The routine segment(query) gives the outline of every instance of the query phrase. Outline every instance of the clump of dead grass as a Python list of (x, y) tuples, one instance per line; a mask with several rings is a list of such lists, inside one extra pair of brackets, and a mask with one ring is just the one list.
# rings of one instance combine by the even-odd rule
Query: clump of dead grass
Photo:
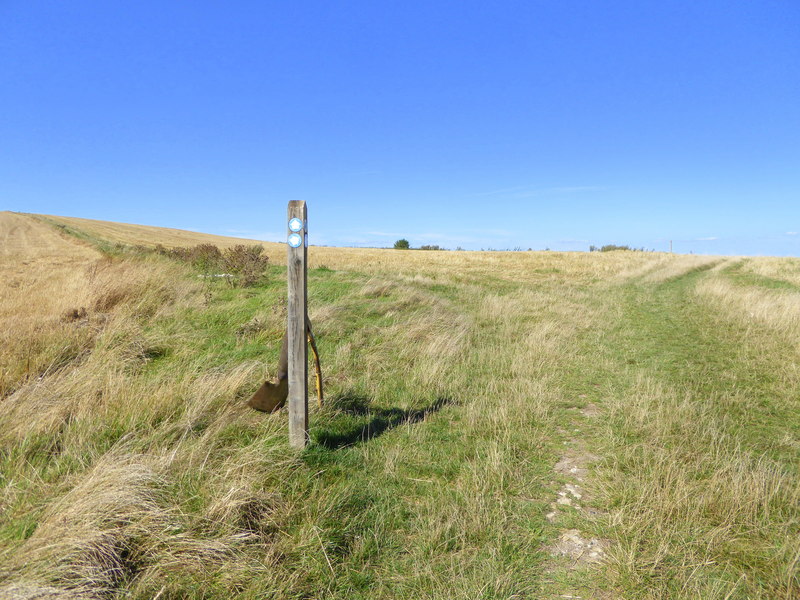
[[(258, 431), (258, 441), (241, 449), (233, 442), (248, 429), (260, 430), (259, 421), (239, 403), (230, 402), (252, 378), (255, 365), (249, 364), (233, 370), (147, 384), (117, 371), (105, 379), (120, 395), (102, 393), (91, 403), (76, 401), (60, 431), (49, 431), (50, 438), (58, 441), (52, 461), (69, 461), (71, 456), (82, 456), (92, 467), (73, 478), (78, 482), (64, 495), (42, 481), (37, 484), (43, 496), (57, 498), (43, 514), (33, 535), (23, 545), (6, 549), (12, 560), (4, 578), (14, 586), (54, 586), (75, 591), (85, 597), (104, 597), (121, 587), (153, 594), (161, 587), (170, 587), (170, 580), (224, 575), (234, 586), (262, 572), (271, 560), (269, 546), (277, 530), (282, 498), (268, 487), (270, 481), (281, 480), (294, 461), (288, 450), (264, 454), (264, 431)], [(174, 489), (199, 483), (204, 506), (200, 512), (188, 516), (174, 504)], [(117, 428), (121, 436), (110, 451), (94, 446), (98, 435), (110, 426)], [(19, 512), (24, 490), (20, 489), (7, 496), (12, 515)], [(6, 473), (22, 477), (35, 466), (5, 463)], [(274, 445), (280, 446), (283, 430), (274, 422)], [(150, 450), (149, 454), (131, 454), (123, 449), (136, 447)], [(50, 415), (51, 426), (58, 427), (57, 414)]]
[[(67, 493), (47, 508), (33, 535), (13, 553), (3, 576), (9, 589), (26, 587), (41, 592), (48, 587), (59, 590), (55, 596), (73, 594), (86, 598), (104, 598), (124, 587), (141, 590), (166, 588), (173, 578), (205, 576), (216, 577), (223, 573), (228, 579), (242, 581), (265, 571), (266, 552), (260, 546), (275, 529), (266, 516), (272, 513), (274, 502), (268, 494), (256, 494), (241, 487), (231, 487), (212, 503), (201, 521), (189, 519), (169, 503), (167, 477), (173, 477), (168, 462), (145, 456), (112, 452), (107, 454)], [(257, 548), (257, 561), (251, 550)]]
[(174, 526), (169, 513), (162, 508), (163, 501), (160, 497), (163, 482), (142, 456), (112, 455), (105, 456), (76, 486), (47, 509), (33, 534), (17, 551), (11, 559), (10, 571), (13, 577), (53, 584), (78, 592), (87, 597), (99, 597), (112, 592), (135, 572), (143, 562), (147, 562)]

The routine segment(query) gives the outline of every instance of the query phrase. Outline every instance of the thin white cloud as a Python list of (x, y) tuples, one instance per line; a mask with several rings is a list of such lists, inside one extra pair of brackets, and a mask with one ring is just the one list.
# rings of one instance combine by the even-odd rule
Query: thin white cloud
[(695, 242), (696, 241), (715, 241), (719, 239), (720, 238), (716, 237), (712, 236), (713, 237), (706, 237), (696, 238)]
[(785, 235), (794, 236), (794, 235), (798, 235), (798, 232), (796, 231), (789, 231), (788, 233), (787, 231)]

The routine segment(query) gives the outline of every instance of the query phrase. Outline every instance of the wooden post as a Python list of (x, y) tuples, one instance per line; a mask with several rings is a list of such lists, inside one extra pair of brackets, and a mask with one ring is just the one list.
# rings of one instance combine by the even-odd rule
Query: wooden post
[(305, 447), (308, 441), (308, 357), (306, 327), (307, 299), (307, 213), (305, 200), (293, 200), (288, 203), (287, 271), (288, 293), (288, 316), (287, 321), (288, 343), (288, 399), (289, 421), (289, 442), (292, 447), (301, 449)]

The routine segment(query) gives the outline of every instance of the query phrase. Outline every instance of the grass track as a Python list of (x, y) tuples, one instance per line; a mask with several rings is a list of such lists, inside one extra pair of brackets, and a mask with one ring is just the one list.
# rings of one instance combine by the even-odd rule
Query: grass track
[(595, 357), (585, 363), (571, 384), (605, 407), (607, 418), (591, 427), (594, 449), (606, 458), (598, 470), (597, 493), (610, 518), (595, 530), (616, 540), (607, 576), (631, 597), (676, 598), (794, 598), (800, 589), (797, 567), (800, 531), (797, 478), (799, 426), (796, 382), (788, 386), (783, 366), (787, 347), (780, 337), (726, 317), (697, 293), (698, 282), (722, 275), (703, 269), (655, 285), (635, 281), (611, 291), (601, 302), (613, 304), (616, 315), (607, 328), (589, 332), (582, 354)]

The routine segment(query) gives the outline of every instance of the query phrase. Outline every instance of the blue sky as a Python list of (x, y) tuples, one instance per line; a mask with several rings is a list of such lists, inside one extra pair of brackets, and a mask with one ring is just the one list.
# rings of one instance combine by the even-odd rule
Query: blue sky
[(65, 215), (157, 225), (282, 241), (288, 199), (308, 200), (311, 244), (385, 246), (404, 236), (414, 245), (585, 250), (591, 244), (616, 243), (665, 250), (701, 253), (800, 255), (800, 4), (797, 0), (721, 1), (438, 1), (132, 2), (4, 0), (0, 4), (0, 209)]

